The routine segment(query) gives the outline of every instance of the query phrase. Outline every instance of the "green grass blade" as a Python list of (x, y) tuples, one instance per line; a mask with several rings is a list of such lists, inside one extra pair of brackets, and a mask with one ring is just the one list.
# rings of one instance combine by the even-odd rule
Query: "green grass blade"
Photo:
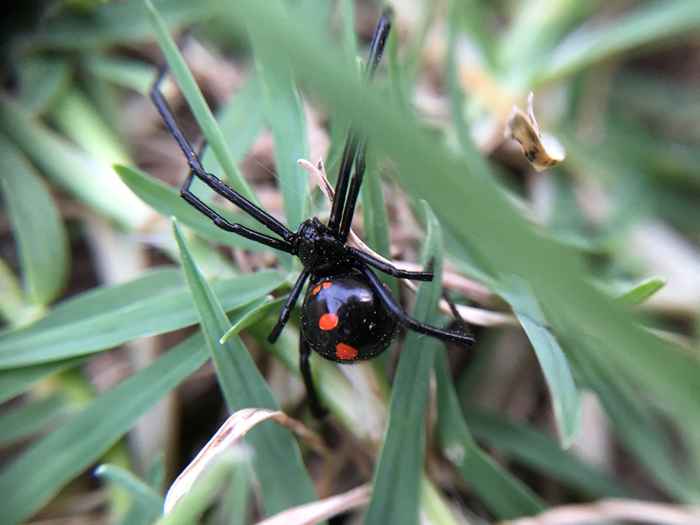
[(85, 69), (91, 74), (96, 77), (118, 86), (133, 90), (147, 97), (151, 85), (153, 81), (154, 71), (154, 66), (141, 61), (132, 59), (117, 58), (106, 55), (98, 55), (86, 58), (82, 64)]
[(6, 133), (23, 151), (36, 167), (56, 183), (102, 214), (130, 229), (135, 229), (145, 223), (151, 213), (121, 182), (110, 166), (97, 161), (86, 154), (31, 116), (26, 110), (8, 98), (0, 98), (0, 126)]
[[(230, 337), (224, 345), (218, 342), (231, 326), (213, 289), (209, 287), (196, 268), (177, 224), (174, 224), (174, 232), (180, 250), (183, 269), (188, 282), (194, 303), (197, 309), (207, 345), (216, 369), (221, 389), (231, 412), (244, 408), (265, 408), (278, 411), (278, 405), (265, 381), (239, 337)], [(247, 441), (254, 449), (253, 466), (264, 496), (263, 505), (267, 515), (316, 499), (312, 482), (303, 464), (298, 445), (289, 431), (275, 424), (264, 424), (248, 433)]]
[(257, 198), (243, 177), (226, 145), (226, 140), (203, 96), (174, 41), (170, 35), (168, 27), (150, 0), (145, 0), (148, 14), (159, 44), (173, 75), (177, 82), (210, 147), (214, 152), (223, 170), (227, 181), (244, 196), (257, 204)]
[(644, 280), (618, 296), (617, 299), (624, 304), (629, 305), (639, 305), (643, 303), (665, 286), (666, 282), (665, 280), (657, 277), (653, 277)]
[(13, 442), (27, 438), (56, 422), (69, 413), (69, 409), (64, 399), (60, 396), (53, 396), (30, 402), (14, 408), (8, 408), (0, 416), (0, 446), (4, 446)]
[(443, 144), (421, 131), (413, 117), (401, 112), (371, 89), (364, 86), (349, 72), (351, 68), (321, 35), (306, 30), (303, 21), (280, 11), (276, 4), (239, 0), (231, 11), (221, 12), (239, 32), (243, 26), (254, 25), (281, 49), (279, 59), (290, 62), (309, 88), (342, 118), (352, 119), (373, 145), (391, 156), (397, 162), (397, 176), (409, 193), (425, 199), (436, 212), (443, 228), (452, 235), (462, 250), (467, 248), (487, 265), (493, 275), (517, 275), (532, 286), (544, 310), (559, 312), (558, 328), (567, 329), (573, 336), (584, 337), (586, 331), (595, 330), (605, 343), (588, 351), (600, 354), (635, 376), (666, 414), (672, 415), (680, 432), (700, 444), (700, 421), (687, 415), (700, 412), (700, 361), (693, 355), (643, 329), (623, 307), (592, 287), (581, 259), (573, 250), (537, 233), (514, 209), (481, 157), (464, 151), (464, 158), (456, 158)]
[[(0, 370), (59, 360), (105, 350), (139, 337), (151, 336), (185, 327), (197, 323), (197, 315), (190, 299), (187, 287), (178, 273), (170, 270), (152, 272), (132, 282), (110, 288), (102, 288), (67, 301), (43, 320), (27, 328), (6, 333), (0, 337)], [(265, 271), (250, 275), (217, 281), (213, 286), (227, 311), (239, 308), (265, 295), (280, 285), (284, 279), (277, 272)]]
[(567, 449), (575, 438), (580, 421), (580, 395), (566, 357), (558, 342), (548, 327), (548, 323), (536, 299), (524, 283), (513, 281), (506, 291), (501, 291), (501, 296), (508, 301), (532, 345), (545, 378), (550, 393), (557, 430), (562, 447)]
[[(640, 462), (665, 491), (682, 501), (692, 502), (700, 499), (700, 479), (697, 472), (689, 464), (681, 464), (678, 460), (678, 444), (663, 426), (658, 414), (641, 400), (636, 378), (631, 382), (628, 371), (622, 371), (613, 365), (595, 355), (576, 353), (576, 367), (589, 388), (595, 391), (613, 426), (616, 434), (627, 450), (634, 454)], [(582, 344), (601, 344), (601, 340), (590, 337), (584, 340), (578, 340), (575, 349), (580, 349)]]
[[(206, 239), (216, 243), (257, 251), (270, 249), (267, 247), (216, 227), (211, 220), (198, 211), (181, 198), (179, 191), (148, 175), (136, 169), (117, 165), (115, 169), (125, 184), (144, 202), (153, 208), (162, 215), (169, 217), (173, 216)], [(243, 213), (235, 214), (212, 205), (217, 212), (233, 223), (239, 223), (254, 229), (260, 228), (260, 224)]]
[(155, 525), (190, 525), (196, 523), (202, 523), (202, 516), (225, 486), (230, 480), (233, 473), (240, 465), (232, 455), (224, 454), (205, 470), (202, 476), (182, 498), (170, 512), (157, 521)]
[(459, 401), (452, 381), (445, 351), (438, 351), (435, 365), (438, 388), (438, 425), (440, 446), (445, 456), (452, 462), (475, 493), (493, 514), (502, 520), (537, 514), (545, 509), (545, 504), (527, 486), (504, 469), (478, 446), (471, 435), (462, 415)]
[(126, 525), (151, 525), (162, 513), (163, 505), (163, 497), (129, 471), (119, 466), (110, 464), (101, 464), (95, 471), (96, 476), (126, 491), (129, 495), (132, 502), (126, 517), (129, 517), (122, 522)]
[[(406, 525), (419, 522), (420, 481), (422, 475), (425, 450), (425, 409), (427, 401), (429, 381), (436, 348), (441, 344), (435, 339), (409, 331), (399, 363), (392, 390), (388, 427), (375, 473), (372, 497), (365, 519), (366, 524), (399, 524)], [(439, 223), (428, 206), (424, 204), (427, 227), (427, 234), (424, 247), (423, 262), (433, 261), (434, 281), (420, 285), (413, 314), (418, 321), (429, 322), (434, 316), (441, 293), (442, 259), (442, 239)]]
[(32, 322), (41, 312), (34, 308), (28, 306), (24, 293), (16, 276), (4, 259), (0, 258), (0, 315), (5, 321), (8, 326), (20, 326)]
[(76, 366), (81, 363), (84, 359), (76, 358), (44, 364), (6, 370), (0, 370), (0, 404), (28, 390), (35, 384), (41, 380), (51, 375)]
[[(68, 13), (56, 18), (45, 24), (44, 29), (31, 36), (27, 43), (28, 46), (54, 51), (58, 49), (69, 50), (78, 50), (102, 48), (129, 43), (145, 42), (152, 39), (152, 28), (144, 14), (143, 4), (142, 0), (124, 0), (126, 1), (104, 3), (91, 10), (89, 20), (86, 24), (86, 15), (78, 10), (64, 10)], [(205, 1), (192, 2), (191, 0), (159, 0), (156, 4), (168, 28), (173, 30), (211, 17), (211, 2)]]
[(700, 12), (696, 0), (670, 0), (661, 2), (648, 2), (624, 14), (621, 19), (608, 22), (600, 27), (582, 28), (572, 33), (554, 49), (548, 61), (542, 64), (540, 72), (534, 79), (535, 84), (549, 82), (570, 75), (595, 64), (646, 45), (657, 43), (690, 31), (700, 29)]
[(274, 154), (278, 182), (284, 201), (284, 206), (288, 227), (294, 231), (306, 217), (306, 200), (308, 193), (308, 174), (296, 163), (299, 158), (308, 159), (309, 149), (307, 138), (307, 130), (303, 106), (289, 66), (271, 58), (277, 53), (277, 49), (263, 38), (258, 38), (256, 31), (251, 31), (257, 73), (260, 80), (261, 94), (263, 101), (265, 120), (271, 131), (275, 145)]
[(202, 336), (196, 335), (177, 346), (148, 367), (130, 377), (111, 390), (101, 395), (63, 425), (32, 445), (20, 456), (0, 471), (0, 492), (13, 495), (3, 506), (3, 521), (9, 525), (16, 524), (28, 519), (55, 495), (68, 482), (87, 468), (101, 456), (129, 430), (144, 413), (170, 391), (204, 364), (208, 357)]
[(518, 462), (561, 482), (591, 498), (622, 497), (631, 497), (630, 491), (603, 472), (588, 465), (569, 452), (563, 451), (555, 441), (545, 434), (527, 425), (512, 422), (497, 414), (469, 410), (464, 414), (470, 429), (476, 438), (512, 458)]
[(26, 296), (33, 303), (40, 306), (46, 306), (57, 297), (65, 285), (68, 273), (69, 261), (67, 237), (60, 215), (46, 186), (16, 147), (0, 136), (0, 156), (3, 160), (3, 175), (0, 185), (18, 245)]
[[(221, 130), (227, 140), (228, 148), (235, 162), (241, 161), (252, 145), (262, 129), (264, 123), (260, 79), (255, 75), (251, 75), (244, 86), (236, 92), (218, 113), (217, 118)], [(212, 149), (208, 148), (203, 155), (202, 161), (205, 168), (213, 174), (222, 173), (223, 169)]]
[(64, 60), (32, 57), (19, 63), (19, 83), (22, 87), (19, 94), (19, 100), (21, 105), (34, 115), (43, 114), (63, 91), (71, 84), (71, 69)]

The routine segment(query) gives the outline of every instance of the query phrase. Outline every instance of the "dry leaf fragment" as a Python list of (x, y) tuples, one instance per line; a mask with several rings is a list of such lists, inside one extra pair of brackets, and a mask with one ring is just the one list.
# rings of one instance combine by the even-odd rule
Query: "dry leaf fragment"
[(323, 452), (325, 449), (319, 437), (309, 430), (301, 423), (289, 417), (281, 411), (274, 411), (263, 409), (248, 408), (240, 410), (231, 415), (223, 424), (187, 467), (183, 470), (170, 487), (166, 495), (164, 505), (164, 513), (167, 514), (175, 505), (192, 487), (195, 481), (212, 462), (219, 457), (221, 453), (239, 443), (249, 430), (258, 424), (271, 419), (286, 427), (303, 438), (314, 448)]
[(312, 525), (347, 511), (368, 504), (371, 489), (369, 484), (363, 485), (344, 493), (286, 510), (260, 522), (256, 525)]
[(528, 95), (528, 111), (526, 115), (519, 107), (514, 106), (504, 133), (506, 139), (514, 139), (519, 143), (526, 158), (537, 171), (542, 171), (558, 164), (565, 159), (565, 150), (559, 141), (553, 136), (541, 133), (533, 109), (533, 92)]

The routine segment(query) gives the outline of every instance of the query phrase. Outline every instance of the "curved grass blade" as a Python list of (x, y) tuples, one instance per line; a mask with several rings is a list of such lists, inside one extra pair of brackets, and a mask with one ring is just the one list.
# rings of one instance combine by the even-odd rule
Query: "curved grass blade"
[[(211, 220), (185, 202), (180, 196), (179, 191), (136, 169), (117, 165), (115, 169), (123, 181), (139, 198), (152, 207), (162, 215), (169, 217), (173, 216), (205, 238), (216, 243), (257, 251), (270, 249), (260, 243), (254, 242), (216, 227)], [(259, 228), (259, 224), (242, 213), (234, 214), (220, 208), (212, 206), (219, 213), (233, 223), (239, 223), (255, 229)]]
[[(188, 282), (194, 303), (197, 309), (207, 345), (217, 372), (218, 380), (229, 409), (233, 412), (245, 408), (265, 408), (278, 411), (278, 405), (265, 381), (239, 337), (230, 337), (224, 345), (218, 342), (231, 325), (213, 289), (209, 287), (194, 264), (179, 228), (175, 222), (174, 233), (180, 250), (183, 270)], [(248, 441), (254, 448), (253, 466), (264, 496), (263, 505), (267, 514), (273, 514), (287, 508), (311, 501), (316, 498), (312, 482), (303, 464), (298, 445), (289, 431), (273, 424), (265, 424), (250, 431)]]
[(512, 279), (505, 289), (500, 291), (500, 295), (508, 301), (532, 345), (545, 378), (550, 394), (559, 438), (563, 448), (568, 448), (574, 440), (580, 421), (580, 394), (576, 385), (566, 357), (558, 342), (548, 327), (547, 321), (537, 301), (524, 282)]
[(451, 377), (445, 351), (441, 350), (437, 354), (435, 366), (438, 385), (438, 424), (440, 445), (444, 454), (455, 466), (476, 494), (491, 512), (501, 520), (512, 519), (522, 516), (535, 515), (546, 508), (544, 503), (532, 490), (502, 467), (478, 446), (470, 433), (461, 411), (460, 404)]
[(225, 138), (215, 119), (183, 57), (169, 33), (168, 27), (150, 0), (144, 0), (150, 20), (160, 47), (175, 78), (196, 120), (221, 166), (228, 182), (245, 197), (257, 204), (260, 204), (254, 193), (243, 177), (226, 145)]
[(245, 468), (244, 464), (230, 455), (224, 454), (209, 468), (205, 471), (202, 477), (182, 499), (174, 509), (157, 521), (155, 525), (188, 525), (201, 522), (200, 518), (226, 485), (237, 468)]
[[(365, 519), (366, 524), (419, 524), (420, 485), (423, 469), (423, 460), (425, 452), (425, 409), (427, 401), (430, 374), (436, 349), (440, 343), (432, 338), (409, 331), (399, 363), (392, 390), (387, 431), (374, 476), (373, 493)], [(418, 291), (413, 315), (418, 321), (428, 322), (436, 310), (441, 293), (442, 257), (442, 241), (440, 225), (427, 204), (423, 203), (427, 227), (427, 232), (423, 255), (423, 262), (433, 261), (434, 281), (421, 284)]]
[[(185, 327), (197, 323), (197, 315), (192, 305), (187, 288), (181, 276), (175, 270), (162, 270), (152, 272), (129, 283), (84, 294), (61, 305), (44, 319), (27, 328), (8, 332), (0, 337), (0, 370), (60, 360), (105, 350), (139, 337), (151, 336)], [(262, 271), (254, 274), (218, 281), (212, 285), (222, 299), (223, 306), (228, 312), (266, 295), (285, 281), (279, 273), (271, 271)]]
[(631, 493), (616, 480), (580, 460), (574, 455), (563, 450), (550, 437), (527, 425), (512, 422), (497, 414), (468, 410), (465, 415), (470, 430), (477, 439), (506, 454), (525, 465), (582, 492), (592, 498), (621, 497), (630, 497)]
[(71, 480), (87, 468), (107, 451), (135, 424), (138, 418), (170, 391), (204, 364), (208, 358), (202, 335), (196, 335), (178, 345), (151, 365), (125, 380), (116, 387), (99, 396), (86, 407), (60, 427), (29, 447), (24, 453), (0, 471), (0, 492), (13, 495), (3, 505), (3, 521), (9, 525), (20, 523), (32, 516)]
[(65, 285), (69, 266), (69, 257), (66, 233), (60, 215), (46, 186), (19, 151), (0, 135), (0, 156), (3, 160), (3, 174), (0, 185), (18, 245), (26, 296), (35, 305), (46, 306), (56, 298)]
[(164, 499), (149, 486), (129, 471), (116, 465), (108, 464), (102, 464), (94, 470), (96, 476), (124, 490), (130, 495), (131, 505), (122, 523), (126, 525), (151, 525), (161, 514)]

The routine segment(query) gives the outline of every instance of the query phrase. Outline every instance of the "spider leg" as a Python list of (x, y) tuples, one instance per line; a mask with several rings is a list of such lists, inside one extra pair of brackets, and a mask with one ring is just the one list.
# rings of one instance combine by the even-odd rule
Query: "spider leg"
[(396, 317), (397, 321), (405, 327), (420, 333), (428, 335), (439, 339), (456, 343), (468, 346), (474, 342), (474, 339), (470, 336), (456, 332), (444, 330), (418, 321), (406, 314), (390, 293), (383, 285), (371, 269), (363, 264), (359, 264), (358, 268), (367, 279), (370, 286), (391, 314)]
[(433, 278), (433, 273), (429, 271), (415, 272), (400, 269), (365, 252), (348, 246), (349, 251), (367, 265), (394, 277), (420, 281), (431, 281)]
[(351, 180), (346, 203), (342, 215), (338, 232), (340, 241), (345, 243), (351, 227), (356, 205), (363, 180), (366, 166), (365, 160), (366, 156), (366, 142), (363, 142), (359, 147), (355, 162), (354, 174)]
[[(351, 220), (364, 173), (365, 161), (365, 144), (360, 145), (359, 154), (358, 149), (359, 142), (355, 133), (350, 129), (344, 149), (335, 190), (335, 197), (333, 201), (328, 226), (333, 231), (340, 232), (342, 223), (347, 212), (345, 212), (349, 183), (352, 173), (353, 164), (357, 157), (357, 164), (353, 181), (350, 185), (351, 202), (349, 216)], [(366, 68), (366, 74), (368, 79), (372, 78), (381, 59), (391, 26), (392, 13), (388, 8), (382, 15), (376, 27), (370, 46), (369, 56)], [(347, 232), (342, 236), (343, 242), (347, 237)], [(359, 175), (359, 181), (355, 182)]]
[(168, 131), (178, 144), (186, 158), (191, 170), (191, 174), (197, 177), (210, 187), (215, 192), (233, 203), (255, 219), (287, 241), (291, 240), (293, 233), (284, 225), (268, 213), (225, 184), (215, 176), (205, 171), (197, 154), (178, 126), (171, 109), (160, 90), (160, 86), (169, 70), (164, 66), (160, 71), (150, 91), (150, 97), (159, 112)]
[(236, 223), (232, 223), (212, 209), (191, 192), (190, 187), (193, 180), (194, 174), (190, 172), (180, 192), (183, 199), (203, 214), (211, 219), (216, 226), (222, 229), (268, 246), (275, 249), (290, 253), (294, 252), (293, 246), (289, 243), (258, 232), (240, 224)]
[(314, 384), (310, 366), (310, 361), (311, 349), (305, 341), (302, 335), (300, 335), (300, 360), (299, 365), (302, 376), (307, 392), (307, 396), (312, 414), (317, 419), (322, 420), (327, 416), (328, 412), (322, 405), (320, 401)]
[(269, 343), (274, 343), (278, 338), (281, 332), (288, 321), (291, 313), (310, 274), (310, 271), (304, 270), (300, 274), (292, 288), (285, 303), (281, 309), (278, 320), (268, 337)]

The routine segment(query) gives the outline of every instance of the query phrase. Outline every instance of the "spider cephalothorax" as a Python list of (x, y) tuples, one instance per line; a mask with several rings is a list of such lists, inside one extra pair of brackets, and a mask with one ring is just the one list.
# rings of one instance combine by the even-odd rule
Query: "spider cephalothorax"
[[(474, 340), (460, 331), (444, 330), (418, 321), (408, 316), (375, 274), (374, 269), (399, 278), (427, 281), (433, 277), (431, 272), (411, 272), (402, 270), (383, 260), (347, 244), (351, 224), (364, 175), (366, 143), (351, 131), (345, 145), (328, 223), (324, 224), (315, 217), (305, 220), (295, 232), (218, 179), (204, 170), (199, 157), (177, 126), (171, 110), (160, 91), (160, 85), (167, 71), (164, 67), (149, 93), (170, 132), (187, 158), (191, 170), (180, 194), (187, 202), (209, 218), (220, 228), (298, 257), (304, 266), (280, 312), (278, 320), (268, 338), (270, 342), (275, 342), (289, 319), (306, 283), (310, 282), (302, 308), (302, 322), (300, 338), (300, 367), (309, 396), (312, 411), (318, 418), (325, 413), (318, 399), (310, 371), (309, 360), (311, 351), (338, 363), (350, 363), (374, 357), (387, 348), (396, 332), (397, 325), (441, 339), (467, 345)], [(194, 177), (200, 179), (218, 194), (236, 205), (275, 235), (262, 233), (242, 225), (229, 222), (197, 197), (190, 189)], [(391, 24), (390, 13), (386, 11), (379, 20), (371, 44), (366, 70), (368, 79), (372, 77), (381, 58)]]

